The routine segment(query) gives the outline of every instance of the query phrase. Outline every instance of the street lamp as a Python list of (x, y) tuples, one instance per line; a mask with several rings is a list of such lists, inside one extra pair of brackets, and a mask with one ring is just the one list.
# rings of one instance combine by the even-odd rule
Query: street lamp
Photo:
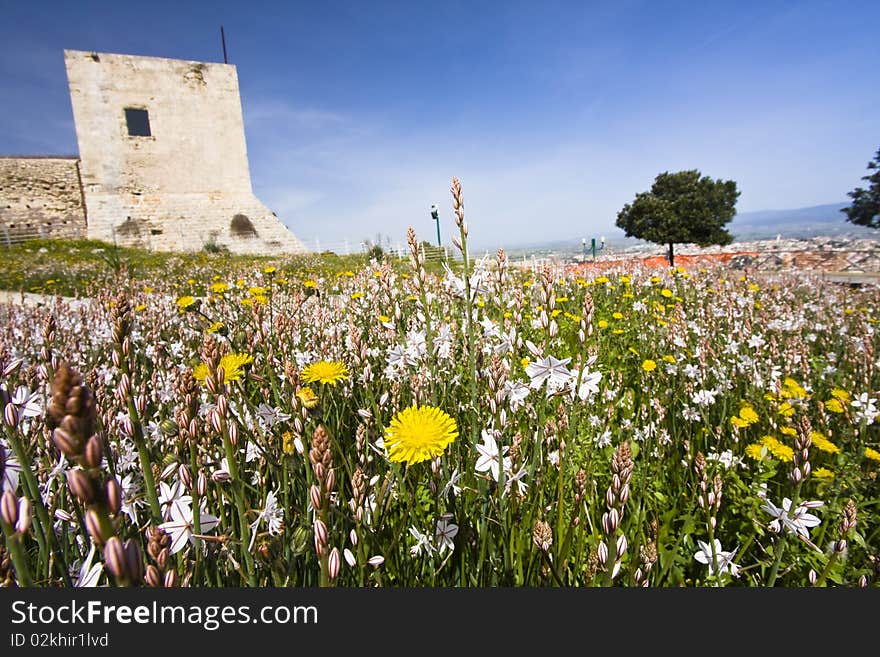
[(442, 246), (441, 242), (439, 222), (439, 210), (437, 204), (432, 204), (430, 210), (432, 219), (436, 222), (438, 247)]
[(601, 246), (597, 250), (596, 243), (596, 238), (592, 238), (591, 243), (593, 260), (595, 260), (597, 251), (604, 249), (606, 245), (606, 240), (604, 236), (600, 237)]
[(582, 263), (586, 262), (586, 237), (582, 238)]

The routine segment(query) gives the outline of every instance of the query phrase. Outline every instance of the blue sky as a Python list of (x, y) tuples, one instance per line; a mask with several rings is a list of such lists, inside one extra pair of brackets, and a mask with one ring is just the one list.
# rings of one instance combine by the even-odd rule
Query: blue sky
[(845, 201), (880, 145), (879, 3), (875, 1), (725, 2), (618, 1), (614, 2), (315, 1), (311, 2), (61, 2), (0, 0), (0, 154), (75, 154), (77, 150), (63, 60), (64, 48), (222, 62), (219, 26), (224, 26), (230, 63), (237, 65), (254, 192), (302, 239), (325, 248), (383, 235), (400, 242), (410, 224), (422, 239), (437, 239), (429, 205), (440, 205), (442, 237), (447, 244), (454, 228), (449, 187), (452, 175), (461, 179), (472, 242), (487, 247), (621, 233), (613, 228), (617, 212), (661, 172), (695, 168), (714, 178), (735, 179), (741, 192), (738, 211), (791, 208)]

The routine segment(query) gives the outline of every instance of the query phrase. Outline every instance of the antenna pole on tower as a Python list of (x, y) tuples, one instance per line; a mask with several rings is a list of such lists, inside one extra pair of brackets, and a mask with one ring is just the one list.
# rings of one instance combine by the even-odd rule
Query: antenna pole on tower
[(220, 26), (221, 38), (223, 52), (224, 64), (228, 64), (224, 29), (222, 25)]

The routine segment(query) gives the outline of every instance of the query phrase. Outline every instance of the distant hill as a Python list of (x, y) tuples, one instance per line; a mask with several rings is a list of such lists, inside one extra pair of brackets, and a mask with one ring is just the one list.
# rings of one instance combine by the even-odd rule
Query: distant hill
[(727, 228), (734, 236), (736, 240), (757, 239), (781, 235), (786, 238), (796, 238), (813, 237), (818, 235), (829, 236), (839, 236), (846, 235), (855, 237), (877, 235), (876, 231), (869, 228), (855, 225), (847, 221), (841, 210), (850, 204), (841, 202), (793, 209), (767, 210), (748, 212), (737, 214)]
[[(766, 210), (738, 213), (727, 227), (737, 242), (775, 238), (779, 235), (791, 239), (807, 239), (820, 236), (858, 238), (880, 238), (880, 231), (850, 223), (840, 210), (850, 203), (836, 203), (790, 209)], [(485, 249), (492, 251), (499, 246), (504, 246), (508, 253), (562, 252), (579, 254), (582, 250), (582, 237), (569, 237), (540, 241), (474, 246), (475, 253)], [(617, 251), (648, 243), (632, 238), (626, 238), (620, 229), (613, 227), (605, 231), (609, 247)], [(590, 242), (586, 241), (586, 247), (589, 254)]]

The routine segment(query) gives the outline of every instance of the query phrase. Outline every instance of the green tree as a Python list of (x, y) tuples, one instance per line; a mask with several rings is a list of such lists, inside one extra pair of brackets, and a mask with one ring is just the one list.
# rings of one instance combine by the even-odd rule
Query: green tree
[(849, 222), (873, 228), (880, 228), (880, 149), (878, 149), (875, 159), (868, 163), (867, 168), (876, 171), (872, 174), (864, 176), (862, 180), (869, 182), (871, 186), (867, 189), (857, 188), (847, 194), (852, 200), (851, 206), (840, 210), (845, 213)]
[(707, 176), (702, 176), (698, 170), (687, 170), (674, 173), (664, 172), (657, 176), (649, 192), (638, 193), (631, 204), (626, 204), (617, 216), (616, 225), (625, 231), (627, 237), (634, 237), (659, 244), (668, 245), (668, 255), (670, 266), (674, 266), (674, 243), (692, 243), (701, 246), (729, 244), (733, 238), (724, 227), (735, 216), (735, 204), (740, 193), (734, 181), (713, 180)]

